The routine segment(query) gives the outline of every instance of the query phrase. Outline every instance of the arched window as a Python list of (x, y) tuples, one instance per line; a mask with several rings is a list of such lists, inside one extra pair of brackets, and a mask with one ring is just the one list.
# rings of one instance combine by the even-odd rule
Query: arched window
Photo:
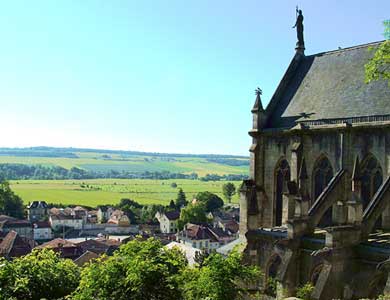
[(360, 169), (361, 179), (361, 194), (363, 205), (363, 209), (365, 209), (379, 188), (383, 181), (382, 169), (377, 159), (371, 154), (370, 154), (362, 161)]
[(333, 171), (332, 167), (328, 158), (324, 156), (322, 156), (316, 163), (314, 167), (313, 173), (314, 187), (313, 191), (314, 191), (313, 199), (315, 201), (329, 183), (333, 176)]
[(275, 187), (276, 185), (275, 192), (275, 225), (279, 227), (282, 223), (283, 200), (283, 192), (286, 191), (287, 184), (290, 179), (290, 168), (288, 163), (287, 160), (283, 159), (281, 160), (280, 160), (275, 169)]
[[(333, 176), (333, 170), (329, 160), (326, 156), (321, 156), (316, 162), (314, 166), (313, 173), (313, 201), (315, 201), (323, 191), (331, 180)], [(332, 220), (332, 208), (329, 208), (324, 215), (319, 223), (319, 227), (324, 227), (330, 225)]]

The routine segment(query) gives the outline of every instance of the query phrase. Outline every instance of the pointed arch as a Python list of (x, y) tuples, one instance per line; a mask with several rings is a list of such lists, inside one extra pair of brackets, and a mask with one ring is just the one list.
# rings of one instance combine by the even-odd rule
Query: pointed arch
[(365, 209), (379, 188), (383, 181), (383, 173), (382, 168), (379, 162), (376, 158), (372, 153), (368, 153), (362, 161), (360, 165), (360, 172), (361, 188), (361, 197), (363, 204), (363, 209)]
[(280, 158), (275, 167), (274, 176), (275, 189), (274, 198), (274, 213), (275, 223), (274, 221), (275, 226), (279, 226), (282, 224), (283, 202), (283, 194), (286, 190), (287, 184), (290, 180), (290, 167), (288, 161), (284, 157)]
[[(333, 168), (328, 158), (325, 154), (321, 154), (317, 159), (314, 165), (312, 175), (312, 195), (313, 203), (317, 199), (329, 183), (333, 177), (334, 171), (333, 173)], [(318, 226), (322, 227), (330, 225), (332, 220), (332, 208), (330, 207), (325, 213), (320, 222)]]

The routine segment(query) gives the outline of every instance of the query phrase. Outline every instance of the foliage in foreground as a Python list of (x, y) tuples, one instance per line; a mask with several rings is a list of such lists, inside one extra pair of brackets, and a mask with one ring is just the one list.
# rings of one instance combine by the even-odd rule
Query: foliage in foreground
[(174, 248), (169, 250), (163, 249), (161, 243), (153, 238), (146, 241), (134, 240), (125, 245), (112, 257), (101, 260), (88, 266), (82, 271), (80, 284), (72, 299), (77, 300), (102, 299), (131, 299), (138, 300), (145, 299), (158, 300), (179, 299), (186, 300), (207, 299), (211, 300), (234, 299), (245, 291), (237, 285), (238, 281), (252, 280), (259, 275), (256, 268), (241, 265), (241, 256), (235, 252), (225, 259), (220, 255), (215, 253), (207, 257), (202, 267), (190, 268), (182, 252)]
[(169, 250), (162, 250), (160, 242), (154, 239), (149, 239), (148, 241), (142, 242), (137, 240), (129, 242), (123, 246), (111, 258), (104, 257), (96, 263), (91, 264), (82, 271), (80, 284), (72, 299), (79, 300), (84, 300), (94, 299), (99, 300), (149, 299), (180, 299), (180, 293), (177, 281), (176, 276), (181, 273), (186, 266), (186, 260), (183, 254), (175, 249)]
[(35, 251), (28, 255), (10, 262), (3, 259), (0, 260), (0, 300), (35, 300), (42, 299), (53, 300), (57, 299), (90, 300), (120, 300), (124, 299), (137, 300), (168, 300), (172, 299), (183, 300), (197, 300), (205, 299), (212, 300), (235, 299), (246, 292), (238, 283), (254, 280), (259, 274), (256, 268), (246, 266), (241, 264), (241, 256), (235, 252), (225, 259), (221, 255), (214, 253), (206, 257), (202, 264), (193, 268), (189, 267), (184, 254), (177, 249), (164, 249), (159, 241), (152, 238), (146, 241), (134, 240), (124, 245), (111, 257), (104, 256), (81, 269), (70, 260), (61, 258), (51, 250)]
[(52, 251), (43, 249), (45, 250), (35, 250), (31, 253), (23, 257), (15, 259), (14, 261), (10, 262), (0, 258), (0, 300), (21, 299), (26, 300), (53, 299), (58, 299), (70, 294), (77, 288), (79, 280), (79, 269), (70, 259), (62, 259)]
[(380, 79), (387, 80), (390, 86), (390, 40), (387, 40), (380, 45), (377, 49), (372, 59), (365, 65), (366, 81), (368, 83), (372, 81), (375, 81)]
[(225, 299), (236, 299), (246, 293), (245, 289), (240, 287), (239, 282), (250, 282), (255, 280), (260, 275), (258, 270), (256, 268), (243, 265), (241, 261), (241, 256), (236, 252), (232, 252), (225, 260), (220, 254), (213, 253), (205, 259), (201, 268), (187, 268), (183, 274), (182, 278), (183, 299), (187, 300), (196, 299), (222, 300)]

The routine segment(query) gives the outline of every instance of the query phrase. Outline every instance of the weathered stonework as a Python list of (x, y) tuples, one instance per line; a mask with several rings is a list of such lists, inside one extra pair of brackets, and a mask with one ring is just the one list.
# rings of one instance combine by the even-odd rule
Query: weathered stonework
[(244, 182), (241, 191), (241, 214), (240, 233), (245, 235), (248, 242), (244, 258), (249, 262), (260, 266), (265, 274), (259, 289), (269, 294), (267, 287), (268, 278), (272, 276), (289, 296), (293, 296), (298, 287), (310, 281), (315, 287), (312, 297), (316, 299), (357, 299), (377, 296), (390, 286), (388, 267), (378, 267), (390, 257), (390, 234), (385, 233), (390, 227), (390, 90), (386, 82), (378, 82), (368, 85), (364, 84), (364, 65), (369, 58), (368, 47), (377, 47), (378, 43), (309, 56), (305, 56), (302, 50), (297, 52), (267, 108), (263, 109), (259, 92), (252, 110), (253, 126), (249, 133), (252, 138), (250, 180)]

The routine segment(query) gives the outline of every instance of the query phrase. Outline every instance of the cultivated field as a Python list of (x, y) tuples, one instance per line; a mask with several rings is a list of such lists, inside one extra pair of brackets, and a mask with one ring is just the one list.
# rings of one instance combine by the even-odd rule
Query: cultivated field
[[(0, 164), (10, 163), (17, 164), (33, 165), (58, 166), (68, 169), (75, 167), (91, 171), (101, 172), (114, 171), (125, 171), (133, 173), (156, 172), (168, 171), (172, 173), (181, 173), (185, 174), (196, 173), (201, 177), (211, 173), (220, 175), (229, 174), (247, 174), (249, 167), (248, 158), (239, 157), (232, 157), (235, 162), (243, 162), (243, 165), (232, 165), (214, 162), (207, 157), (198, 157), (191, 155), (184, 156), (169, 154), (165, 156), (149, 154), (133, 154), (104, 152), (104, 149), (100, 152), (87, 151), (89, 152), (78, 151), (56, 152), (53, 150), (37, 154), (37, 150), (21, 152), (17, 155), (11, 155), (0, 148)], [(59, 157), (50, 157), (53, 153)]]
[[(183, 189), (187, 196), (187, 199), (191, 199), (197, 193), (203, 191), (208, 191), (217, 194), (222, 198), (222, 185), (227, 181), (213, 181), (205, 182), (198, 180), (186, 180), (182, 179), (174, 180), (123, 179), (93, 179), (89, 180), (19, 180), (11, 181), (11, 188), (23, 199), (24, 203), (34, 200), (44, 200), (49, 203), (56, 203), (82, 205), (94, 207), (101, 204), (117, 204), (121, 198), (129, 198), (143, 204), (169, 204), (170, 199), (175, 199), (179, 188)], [(234, 195), (232, 202), (238, 202), (238, 195)], [(238, 188), (241, 182), (235, 181), (236, 188)], [(175, 182), (178, 186), (175, 188), (170, 185)]]

